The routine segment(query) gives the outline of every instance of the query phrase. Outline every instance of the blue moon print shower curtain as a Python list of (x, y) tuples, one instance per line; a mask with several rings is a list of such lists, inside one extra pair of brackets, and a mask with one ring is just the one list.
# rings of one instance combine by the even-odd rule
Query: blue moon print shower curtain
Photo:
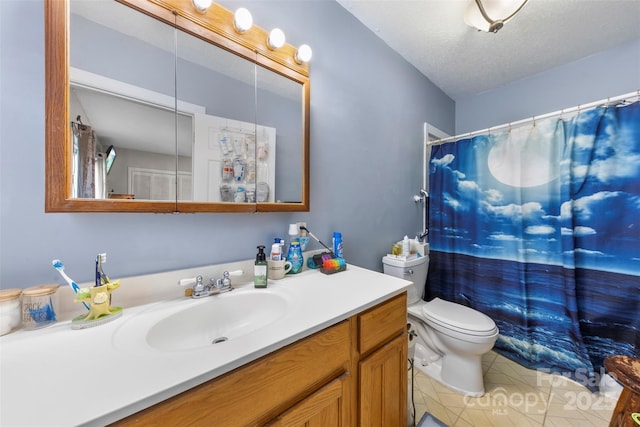
[(604, 370), (603, 359), (610, 355), (640, 356), (640, 102), (619, 106), (604, 106), (581, 112), (570, 119), (555, 118), (542, 120), (527, 126), (479, 136), (433, 147), (429, 163), (430, 223), (430, 265), (425, 300), (438, 297), (466, 305), (485, 313), (495, 321), (501, 332), (494, 350), (524, 366), (570, 376), (591, 389), (595, 389)]

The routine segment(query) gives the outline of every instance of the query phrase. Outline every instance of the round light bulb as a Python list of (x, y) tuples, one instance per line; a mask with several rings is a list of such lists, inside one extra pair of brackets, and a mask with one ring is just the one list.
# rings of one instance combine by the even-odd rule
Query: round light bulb
[(244, 8), (240, 8), (235, 11), (234, 18), (234, 27), (237, 32), (241, 34), (245, 33), (247, 31), (252, 27), (253, 23), (253, 19), (251, 14), (248, 9)]
[(272, 49), (277, 49), (282, 47), (285, 43), (285, 35), (283, 31), (278, 28), (274, 28), (269, 34), (267, 42), (268, 46)]
[(192, 0), (192, 2), (194, 6), (200, 13), (204, 13), (210, 8), (212, 4), (212, 0)]
[(295, 59), (299, 64), (309, 62), (312, 56), (312, 50), (309, 45), (303, 44), (298, 49), (295, 55)]

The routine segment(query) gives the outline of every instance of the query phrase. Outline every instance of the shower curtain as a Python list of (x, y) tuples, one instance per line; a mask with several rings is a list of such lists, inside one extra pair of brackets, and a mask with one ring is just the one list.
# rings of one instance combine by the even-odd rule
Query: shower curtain
[(619, 106), (604, 106), (581, 112), (570, 119), (555, 118), (542, 120), (527, 126), (479, 136), (433, 147), (429, 164), (430, 222), (430, 262), (426, 300), (438, 297), (466, 305), (485, 313), (495, 321), (501, 332), (494, 350), (527, 367), (569, 376), (591, 389), (596, 389), (602, 375), (604, 358), (615, 353), (640, 357), (640, 102)]

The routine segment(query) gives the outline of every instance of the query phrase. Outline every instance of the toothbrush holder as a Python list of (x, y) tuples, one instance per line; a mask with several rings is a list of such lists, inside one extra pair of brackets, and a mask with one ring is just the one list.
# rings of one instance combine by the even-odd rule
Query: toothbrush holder
[(72, 320), (72, 329), (82, 329), (103, 324), (118, 317), (122, 314), (122, 307), (114, 307), (110, 305), (111, 295), (114, 291), (120, 287), (119, 280), (113, 282), (109, 282), (100, 286), (80, 289), (76, 295), (74, 302), (84, 302), (88, 304), (90, 308), (88, 314), (84, 314), (76, 317)]

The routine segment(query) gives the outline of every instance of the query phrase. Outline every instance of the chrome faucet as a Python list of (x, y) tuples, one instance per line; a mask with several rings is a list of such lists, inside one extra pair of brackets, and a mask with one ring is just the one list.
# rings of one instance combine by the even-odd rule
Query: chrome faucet
[(230, 291), (234, 289), (232, 285), (230, 276), (239, 276), (243, 274), (243, 270), (237, 270), (230, 272), (225, 270), (222, 278), (216, 279), (212, 277), (209, 284), (204, 284), (203, 280), (203, 276), (199, 275), (194, 278), (182, 279), (177, 283), (181, 286), (189, 286), (193, 285), (191, 296), (193, 298), (200, 298)]
[[(210, 288), (215, 289), (215, 293), (220, 293), (227, 292), (233, 290), (233, 289), (230, 277), (230, 273), (228, 271), (224, 271), (222, 278), (215, 279), (213, 278), (210, 279)], [(243, 273), (241, 270), (238, 275)]]

